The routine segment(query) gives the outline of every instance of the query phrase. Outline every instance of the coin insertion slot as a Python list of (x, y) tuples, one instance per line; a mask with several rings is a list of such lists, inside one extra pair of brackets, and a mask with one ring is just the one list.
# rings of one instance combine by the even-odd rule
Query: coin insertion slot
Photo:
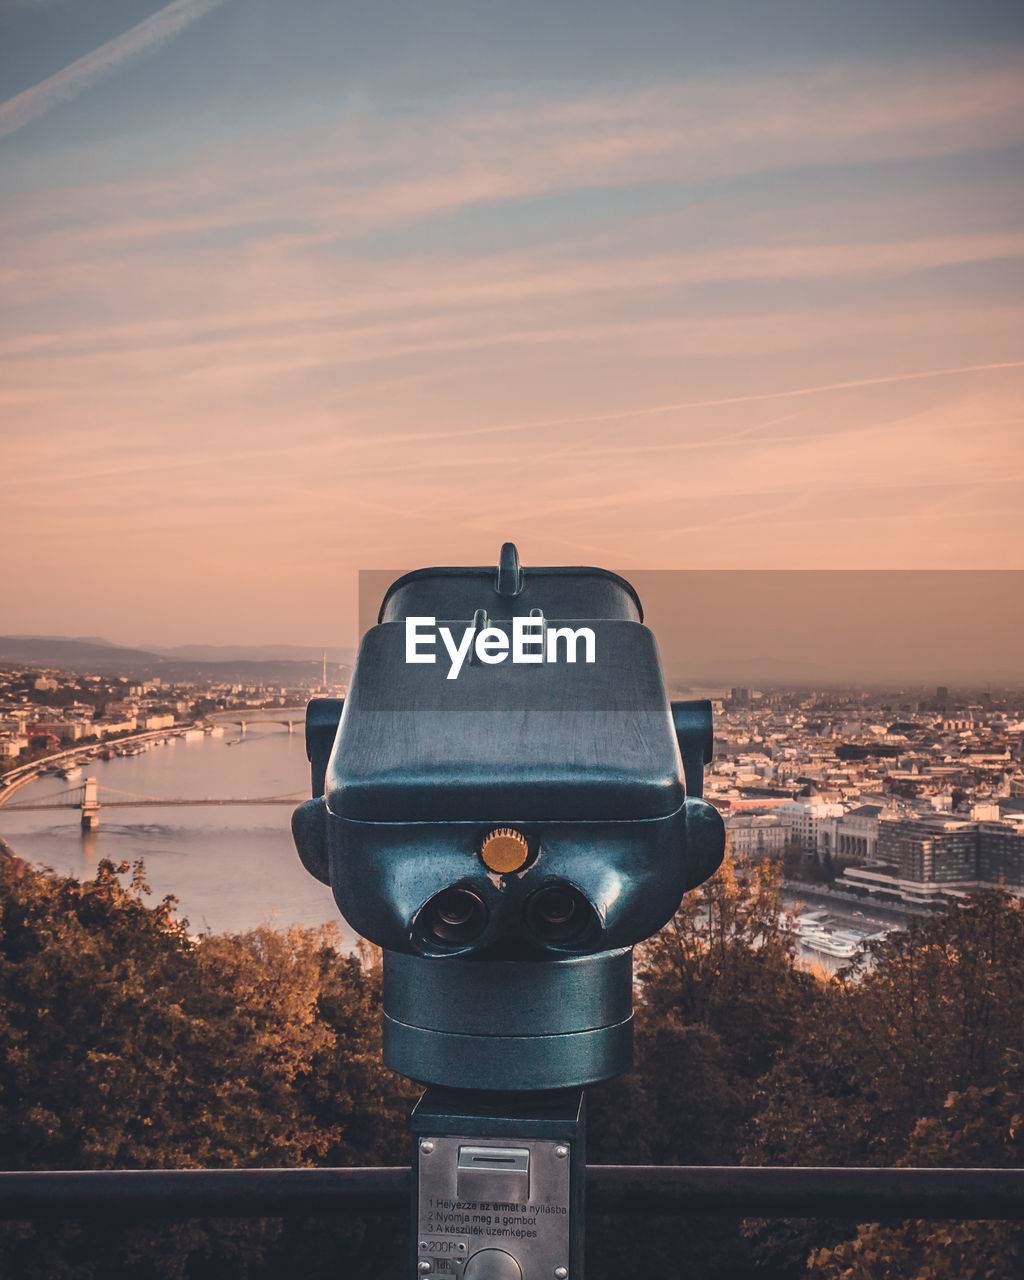
[(457, 1195), (459, 1199), (477, 1202), (524, 1203), (529, 1200), (529, 1176), (530, 1152), (528, 1148), (508, 1147), (485, 1147), (464, 1145), (459, 1147), (457, 1170)]

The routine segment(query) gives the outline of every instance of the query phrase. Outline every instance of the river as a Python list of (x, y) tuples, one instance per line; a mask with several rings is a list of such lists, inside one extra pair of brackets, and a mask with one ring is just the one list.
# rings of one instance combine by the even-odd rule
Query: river
[[(79, 810), (10, 811), (0, 806), (0, 835), (25, 860), (82, 879), (93, 877), (99, 858), (115, 861), (143, 859), (154, 904), (170, 893), (179, 899), (178, 916), (187, 917), (191, 931), (243, 931), (263, 923), (279, 927), (341, 922), (329, 888), (314, 880), (300, 864), (290, 833), (291, 803), (254, 806), (101, 808), (97, 832), (82, 833)], [(137, 755), (85, 762), (81, 777), (70, 781), (48, 774), (19, 789), (9, 803), (26, 803), (71, 788), (80, 788), (86, 775), (98, 778), (101, 802), (140, 796), (177, 799), (294, 797), (295, 803), (309, 795), (309, 767), (305, 754), (301, 714), (295, 712), (296, 732), (290, 735), (284, 726), (250, 721), (243, 736), (236, 725), (226, 724), (223, 737), (172, 738)], [(343, 934), (350, 942), (353, 935), (343, 926)]]

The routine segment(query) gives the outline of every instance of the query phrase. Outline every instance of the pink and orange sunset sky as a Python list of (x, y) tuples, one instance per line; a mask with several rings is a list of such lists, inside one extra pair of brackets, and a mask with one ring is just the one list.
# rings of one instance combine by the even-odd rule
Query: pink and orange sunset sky
[(1024, 9), (1015, 4), (929, 2), (636, 4), (396, 0), (362, 7), (329, 0), (0, 0), (0, 515), (4, 562), (0, 633), (99, 635), (121, 643), (354, 643), (359, 568), (492, 562), (503, 539), (515, 538), (526, 563), (595, 563), (620, 568), (1024, 568), (1024, 168)]

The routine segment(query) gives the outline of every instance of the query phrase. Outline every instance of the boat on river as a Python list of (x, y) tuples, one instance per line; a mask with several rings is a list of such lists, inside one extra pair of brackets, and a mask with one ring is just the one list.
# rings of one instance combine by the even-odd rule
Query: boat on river
[(827, 955), (843, 959), (852, 959), (863, 939), (861, 935), (841, 929), (832, 930), (817, 922), (807, 922), (797, 926), (797, 937), (800, 944), (809, 949)]

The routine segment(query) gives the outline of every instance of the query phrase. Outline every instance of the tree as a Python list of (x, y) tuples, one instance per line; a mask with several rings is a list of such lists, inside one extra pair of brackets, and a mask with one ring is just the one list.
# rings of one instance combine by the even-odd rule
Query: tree
[(685, 1024), (697, 1024), (715, 1033), (729, 1046), (730, 1071), (749, 1082), (767, 1068), (806, 1018), (818, 988), (814, 979), (794, 965), (796, 944), (794, 922), (781, 901), (781, 869), (778, 863), (765, 860), (745, 863), (729, 860), (694, 893), (687, 895), (672, 922), (639, 951), (637, 968), (641, 991), (643, 1029), (663, 1024), (670, 1016)]
[[(980, 892), (936, 917), (912, 921), (908, 928), (869, 945), (865, 953), (826, 986), (814, 1020), (763, 1080), (750, 1133), (749, 1158), (760, 1164), (898, 1165), (912, 1156), (922, 1162), (943, 1163), (941, 1143), (924, 1144), (922, 1134), (940, 1134), (948, 1097), (995, 1086), (1007, 1051), (1024, 1052), (1024, 978), (1019, 960), (1024, 953), (1024, 905), (1003, 892)], [(786, 1227), (775, 1224), (755, 1231), (758, 1254), (766, 1262), (822, 1250), (849, 1235), (845, 1225), (821, 1224)]]
[(1007, 1048), (1024, 1047), (1024, 905), (1003, 892), (987, 890), (953, 905), (942, 915), (912, 920), (905, 931), (896, 931), (875, 942), (829, 984), (808, 1033), (766, 1079), (762, 1109), (757, 1123), (755, 1150), (768, 1163), (892, 1163), (900, 1157), (919, 1117), (939, 1115), (949, 1092), (990, 1082)]
[[(142, 868), (106, 864), (86, 883), (38, 871), (0, 855), (0, 1147), (4, 1168), (78, 1168), (407, 1163), (407, 1118), (416, 1089), (380, 1066), (380, 966), (374, 953), (339, 955), (333, 929), (190, 936), (171, 899), (149, 907)], [(983, 893), (876, 943), (837, 977), (818, 978), (795, 965), (793, 926), (783, 908), (776, 865), (727, 865), (684, 902), (672, 922), (637, 953), (636, 1068), (591, 1090), (590, 1157), (609, 1163), (1020, 1164), (1024, 1096), (1024, 905), (1002, 893)], [(992, 1278), (1024, 1270), (1019, 1230), (996, 1224), (863, 1226), (854, 1234), (847, 1223), (736, 1223), (720, 1219), (634, 1223), (611, 1216), (590, 1225), (591, 1280), (645, 1273), (667, 1280), (703, 1280), (706, 1275), (796, 1277), (810, 1273), (827, 1280), (966, 1275)], [(401, 1274), (404, 1240), (393, 1222), (224, 1222), (139, 1225), (70, 1222), (41, 1230), (15, 1223), (0, 1233), (0, 1274), (45, 1280), (191, 1280), (343, 1275), (349, 1280)]]
[[(798, 1036), (816, 1006), (818, 980), (795, 966), (795, 931), (781, 900), (780, 866), (764, 861), (747, 865), (725, 862), (713, 878), (685, 898), (673, 921), (637, 952), (636, 1065), (631, 1073), (590, 1090), (588, 1133), (592, 1160), (613, 1163), (728, 1164), (742, 1159), (759, 1081)], [(747, 1274), (751, 1253), (737, 1222), (719, 1219), (646, 1223), (639, 1237), (634, 1224), (609, 1218), (591, 1226), (592, 1273), (598, 1278), (650, 1273), (666, 1280), (701, 1280), (705, 1277)]]
[[(855, 1236), (835, 1246), (814, 1251), (808, 1263), (810, 1273), (824, 1280), (977, 1280), (1000, 1280), (1024, 1274), (1024, 1224), (997, 1221), (943, 1222), (917, 1220), (895, 1225), (869, 1224), (859, 1227)], [(940, 1115), (918, 1121), (902, 1163), (912, 1166), (993, 1167), (1021, 1167), (1024, 1163), (1024, 1056), (1011, 1050), (1004, 1055), (1002, 1070), (994, 1083), (949, 1093)]]
[[(371, 967), (337, 953), (333, 929), (254, 930), (243, 935), (190, 937), (185, 923), (175, 920), (173, 898), (149, 908), (141, 863), (126, 887), (110, 862), (101, 863), (95, 880), (81, 883), (4, 858), (0, 860), (0, 1145), (6, 1168), (142, 1168), (306, 1165), (327, 1158), (365, 1165), (395, 1158), (403, 1142), (411, 1088), (377, 1066), (377, 981)], [(177, 1224), (118, 1232), (87, 1222), (39, 1232), (16, 1227), (0, 1240), (0, 1273), (30, 1277), (115, 1276), (136, 1274), (173, 1277), (198, 1276), (213, 1257), (216, 1275), (252, 1274), (271, 1262), (281, 1237), (280, 1224)], [(327, 1234), (348, 1249), (362, 1247), (368, 1230), (362, 1225)], [(338, 1251), (324, 1248), (325, 1265)]]

